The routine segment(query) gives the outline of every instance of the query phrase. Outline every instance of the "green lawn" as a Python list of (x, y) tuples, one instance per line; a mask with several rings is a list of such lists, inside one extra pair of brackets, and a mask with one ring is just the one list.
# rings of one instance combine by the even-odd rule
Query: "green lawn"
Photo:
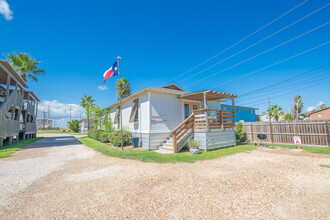
[(0, 148), (0, 158), (10, 157), (12, 154), (24, 147), (34, 142), (43, 138), (44, 137), (38, 137), (36, 138), (23, 141), (21, 141), (18, 143), (14, 143), (10, 145), (5, 145), (4, 147)]
[[(326, 154), (330, 154), (330, 147), (323, 147), (311, 146), (307, 146), (301, 145), (301, 149), (305, 150), (305, 151), (313, 153)], [(286, 144), (272, 143), (274, 144), (268, 143), (266, 144), (272, 147), (278, 147), (292, 149), (297, 149), (297, 147), (296, 145)], [(248, 144), (252, 144), (254, 143), (250, 143)]]
[(231, 155), (237, 153), (250, 151), (256, 148), (252, 145), (241, 145), (234, 147), (220, 149), (206, 152), (202, 151), (197, 155), (191, 155), (190, 152), (182, 152), (175, 154), (161, 154), (153, 151), (149, 151), (141, 149), (142, 148), (134, 149), (121, 150), (119, 149), (113, 148), (107, 145), (94, 140), (87, 137), (84, 137), (79, 139), (83, 144), (89, 147), (93, 148), (97, 151), (107, 155), (115, 157), (133, 159), (148, 162), (166, 163), (169, 162), (185, 162), (192, 163), (198, 160), (213, 159), (224, 156)]

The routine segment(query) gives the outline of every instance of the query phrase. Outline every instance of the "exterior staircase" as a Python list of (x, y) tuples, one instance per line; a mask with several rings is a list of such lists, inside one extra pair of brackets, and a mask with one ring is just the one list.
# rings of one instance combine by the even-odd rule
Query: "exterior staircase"
[[(159, 149), (154, 152), (156, 152), (164, 154), (169, 154), (174, 153), (173, 142), (173, 135), (170, 135), (159, 148)], [(179, 152), (186, 144), (189, 140), (193, 138), (193, 135), (194, 133), (192, 129), (189, 131), (184, 135), (177, 141), (177, 152)]]

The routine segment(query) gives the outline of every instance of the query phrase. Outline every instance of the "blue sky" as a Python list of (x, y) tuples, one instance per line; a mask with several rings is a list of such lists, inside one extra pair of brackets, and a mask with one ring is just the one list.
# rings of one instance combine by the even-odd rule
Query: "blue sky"
[[(115, 61), (117, 56), (121, 56), (121, 73), (132, 83), (132, 91), (135, 92), (145, 87), (160, 86), (168, 82), (175, 82), (188, 91), (195, 91), (211, 88), (220, 91), (242, 94), (264, 87), (327, 63), (330, 59), (330, 44), (321, 47), (238, 80), (223, 84), (227, 81), (254, 71), (327, 42), (330, 37), (330, 25), (326, 25), (314, 31), (262, 55), (227, 70), (223, 70), (317, 27), (329, 21), (330, 6), (326, 7), (305, 19), (262, 42), (208, 70), (188, 79), (184, 79), (238, 52), (307, 15), (328, 3), (323, 0), (310, 0), (296, 9), (246, 40), (207, 63), (177, 79), (172, 80), (177, 76), (194, 67), (255, 31), (303, 1), (304, 0), (281, 1), (242, 0), (232, 1), (86, 1), (46, 1), (0, 0), (0, 24), (1, 55), (17, 51), (27, 52), (37, 59), (43, 61), (42, 66), (49, 74), (42, 76), (37, 84), (29, 83), (31, 89), (35, 91), (41, 100), (50, 102), (55, 100), (62, 104), (78, 104), (81, 97), (86, 94), (94, 97), (98, 105), (105, 107), (116, 101), (114, 84), (115, 79), (111, 78), (103, 85), (102, 75)], [(314, 77), (319, 77), (313, 81), (308, 78), (294, 81), (270, 93), (271, 104), (279, 104), (286, 112), (290, 107), (289, 99), (298, 93), (303, 97), (305, 108), (316, 105), (320, 102), (330, 104), (328, 70)], [(252, 107), (260, 107), (260, 111), (266, 111), (268, 93), (244, 98), (236, 103)], [(222, 72), (196, 84), (193, 83), (218, 72)], [(97, 87), (106, 85), (108, 90), (101, 90)], [(282, 95), (287, 91), (298, 91), (290, 94)], [(9, 11), (2, 6), (8, 2)], [(78, 108), (74, 116), (80, 115)], [(57, 117), (68, 118), (64, 114)], [(306, 90), (307, 86), (316, 85)]]

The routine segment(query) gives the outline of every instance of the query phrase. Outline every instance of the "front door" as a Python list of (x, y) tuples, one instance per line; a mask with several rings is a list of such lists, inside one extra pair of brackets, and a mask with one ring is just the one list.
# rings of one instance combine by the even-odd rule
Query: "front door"
[(200, 107), (199, 103), (193, 102), (184, 102), (184, 113), (185, 119), (191, 115), (192, 111), (200, 109), (199, 105)]

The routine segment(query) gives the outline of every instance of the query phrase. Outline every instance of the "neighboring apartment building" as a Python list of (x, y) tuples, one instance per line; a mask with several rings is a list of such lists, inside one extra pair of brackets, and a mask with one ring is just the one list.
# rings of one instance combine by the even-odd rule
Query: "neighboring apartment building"
[(53, 128), (53, 120), (51, 119), (37, 119), (37, 127), (38, 131), (40, 129), (49, 129)]
[(310, 119), (313, 120), (319, 120), (330, 119), (330, 107), (327, 107), (320, 110), (316, 111), (310, 113)]

